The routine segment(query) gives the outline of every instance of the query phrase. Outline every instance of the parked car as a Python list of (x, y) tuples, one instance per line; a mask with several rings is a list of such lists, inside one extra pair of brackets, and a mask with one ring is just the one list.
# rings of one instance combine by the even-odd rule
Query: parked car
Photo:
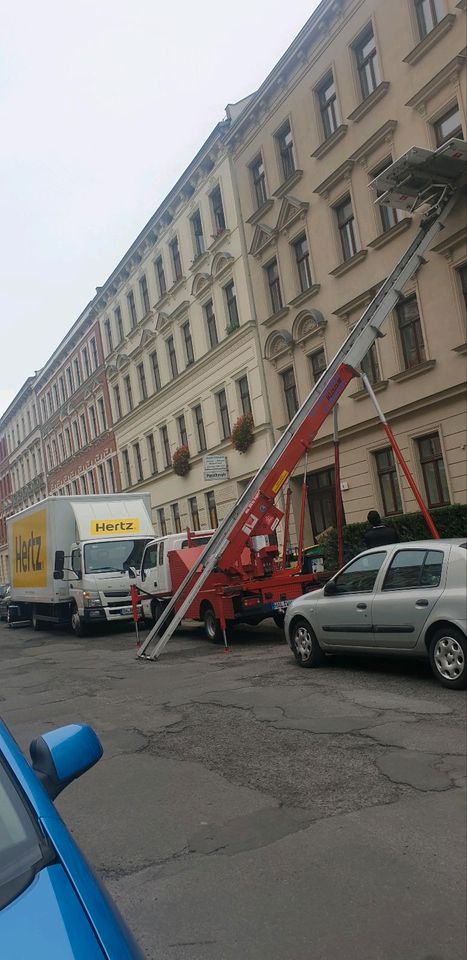
[(429, 658), (434, 675), (447, 688), (464, 688), (467, 684), (466, 562), (467, 558), (467, 542), (463, 539), (421, 541), (373, 548), (359, 555), (343, 567), (323, 588), (294, 600), (287, 610), (284, 626), (287, 638), (298, 664), (303, 667), (315, 667), (322, 664), (327, 654), (353, 652)]
[(0, 953), (3, 960), (16, 960), (33, 957), (37, 960), (82, 960), (142, 960), (142, 954), (113, 903), (83, 857), (52, 802), (62, 789), (97, 762), (102, 755), (102, 745), (90, 726), (74, 724), (56, 729), (33, 740), (30, 747), (32, 768), (5, 725), (0, 721)]
[(2, 620), (6, 621), (8, 618), (8, 609), (11, 599), (11, 588), (9, 584), (0, 587), (0, 621)]

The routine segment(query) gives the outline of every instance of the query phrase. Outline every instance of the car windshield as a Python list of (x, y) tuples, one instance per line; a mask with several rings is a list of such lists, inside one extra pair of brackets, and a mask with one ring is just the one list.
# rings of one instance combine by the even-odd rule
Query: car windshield
[(84, 570), (88, 574), (116, 572), (121, 573), (127, 572), (131, 568), (140, 569), (142, 554), (148, 540), (141, 539), (135, 540), (131, 539), (107, 541), (88, 543), (84, 545)]
[(54, 858), (53, 851), (39, 830), (34, 821), (25, 801), (0, 757), (0, 909), (17, 896), (31, 881), (35, 873)]

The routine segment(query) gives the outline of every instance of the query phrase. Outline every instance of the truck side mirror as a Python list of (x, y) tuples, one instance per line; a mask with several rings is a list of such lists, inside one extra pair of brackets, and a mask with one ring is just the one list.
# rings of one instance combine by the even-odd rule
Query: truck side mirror
[(58, 549), (55, 553), (54, 565), (53, 580), (64, 580), (64, 562), (65, 558), (64, 551)]

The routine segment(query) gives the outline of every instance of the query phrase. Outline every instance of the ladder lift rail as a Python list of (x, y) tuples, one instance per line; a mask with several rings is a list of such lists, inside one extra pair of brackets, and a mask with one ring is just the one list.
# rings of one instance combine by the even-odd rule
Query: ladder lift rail
[[(152, 660), (158, 658), (209, 575), (223, 558), (224, 569), (239, 556), (255, 526), (261, 520), (313, 439), (327, 416), (353, 377), (357, 375), (356, 369), (376, 339), (381, 336), (381, 326), (398, 301), (406, 283), (416, 272), (423, 261), (423, 255), (441, 229), (456, 203), (458, 195), (454, 187), (443, 185), (436, 203), (423, 218), (418, 233), (383, 284), (266, 459), (264, 463), (203, 550), (196, 566), (189, 571), (139, 649), (138, 657)], [(193, 585), (178, 608), (163, 634), (158, 638), (159, 631), (179, 599), (194, 580)], [(156, 645), (146, 654), (149, 645), (157, 639)]]

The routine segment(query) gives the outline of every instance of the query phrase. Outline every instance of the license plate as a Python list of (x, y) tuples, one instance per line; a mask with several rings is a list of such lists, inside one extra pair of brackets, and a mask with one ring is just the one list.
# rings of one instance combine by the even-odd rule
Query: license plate
[(291, 602), (290, 600), (279, 600), (281, 601), (277, 601), (272, 604), (273, 609), (277, 611), (285, 611)]

